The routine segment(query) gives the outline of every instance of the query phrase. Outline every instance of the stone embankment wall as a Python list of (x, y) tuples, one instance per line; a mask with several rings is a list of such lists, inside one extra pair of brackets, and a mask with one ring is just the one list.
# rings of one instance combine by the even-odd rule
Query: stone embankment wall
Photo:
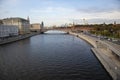
[(40, 34), (38, 33), (31, 33), (29, 34), (21, 35), (13, 37), (5, 38), (1, 40), (0, 41), (0, 45), (9, 43), (13, 42), (27, 38), (28, 38), (35, 35)]
[(120, 59), (118, 58), (114, 55), (116, 51), (117, 50), (113, 51), (114, 49), (111, 50), (111, 47), (105, 42), (93, 37), (80, 33), (77, 33), (69, 32), (69, 34), (76, 36), (86, 41), (92, 45), (93, 47), (91, 50), (93, 51), (95, 55), (99, 60), (106, 70), (111, 76), (113, 79), (114, 80), (120, 80)]

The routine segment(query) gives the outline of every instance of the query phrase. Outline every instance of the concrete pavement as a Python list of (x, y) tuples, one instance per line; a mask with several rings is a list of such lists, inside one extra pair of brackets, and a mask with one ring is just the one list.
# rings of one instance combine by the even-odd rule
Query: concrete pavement
[(102, 64), (107, 71), (111, 76), (113, 79), (114, 80), (120, 80), (120, 57), (119, 59), (120, 55), (119, 57), (120, 51), (120, 46), (116, 44), (106, 41), (103, 41), (97, 38), (87, 35), (86, 35), (82, 33), (75, 33), (69, 32), (69, 33), (78, 37), (85, 40), (86, 41), (90, 43), (93, 47), (92, 49), (91, 49)]

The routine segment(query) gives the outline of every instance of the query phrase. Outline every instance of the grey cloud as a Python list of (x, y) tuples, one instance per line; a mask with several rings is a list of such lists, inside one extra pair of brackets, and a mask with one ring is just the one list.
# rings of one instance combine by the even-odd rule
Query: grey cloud
[[(117, 23), (120, 23), (120, 19), (108, 19), (104, 18), (106, 19), (100, 18), (96, 18), (94, 19), (87, 19), (85, 20), (89, 23), (87, 24), (100, 24), (104, 23), (104, 22), (108, 24), (113, 23), (114, 23), (115, 20)], [(75, 20), (71, 20), (69, 21), (73, 21), (78, 24), (84, 24), (83, 19), (73, 19)]]
[[(81, 8), (77, 9), (77, 11), (87, 13), (99, 13), (108, 12), (109, 13), (115, 11), (120, 11), (120, 0), (105, 0), (105, 4), (100, 5), (102, 6), (98, 5), (97, 7), (97, 5), (93, 5), (86, 8)], [(104, 3), (104, 0), (103, 1), (102, 3)], [(107, 4), (107, 2), (108, 2), (108, 3)]]
[(3, 13), (7, 14), (11, 12), (8, 11), (4, 11)]
[(120, 11), (120, 8), (118, 7), (114, 8), (110, 7), (112, 8), (106, 8), (108, 7), (104, 8), (94, 7), (88, 7), (90, 8), (86, 8), (82, 9), (82, 8), (77, 9), (78, 12), (89, 13), (101, 13), (105, 12), (110, 13), (114, 11)]
[(0, 6), (2, 4), (4, 0), (0, 0)]
[(109, 23), (114, 23), (115, 20), (117, 23), (120, 23), (120, 19), (90, 19), (89, 18), (88, 23), (104, 23), (102, 22)]
[(115, 0), (119, 2), (120, 2), (120, 0)]

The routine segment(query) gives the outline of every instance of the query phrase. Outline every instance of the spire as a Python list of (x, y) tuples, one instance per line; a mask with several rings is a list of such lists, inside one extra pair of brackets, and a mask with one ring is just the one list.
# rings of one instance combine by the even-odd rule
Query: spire
[(28, 15), (27, 19), (30, 23), (29, 17)]
[(116, 21), (114, 21), (114, 25), (116, 25)]
[(42, 20), (41, 25), (42, 29), (44, 26), (44, 22)]

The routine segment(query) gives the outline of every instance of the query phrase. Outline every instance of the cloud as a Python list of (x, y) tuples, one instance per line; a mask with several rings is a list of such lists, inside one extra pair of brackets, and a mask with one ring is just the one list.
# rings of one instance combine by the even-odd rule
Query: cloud
[(65, 12), (70, 12), (74, 10), (72, 9), (61, 7), (45, 7), (47, 8), (35, 9), (31, 9), (30, 12), (35, 13), (51, 13), (56, 12), (54, 13), (58, 12), (62, 12), (60, 13)]
[[(90, 0), (93, 2), (91, 2), (88, 0), (86, 1), (90, 4), (85, 3), (84, 6), (85, 7), (80, 7), (76, 9), (77, 11), (85, 13), (108, 13), (116, 11), (119, 11), (120, 13), (120, 0), (102, 0), (104, 1), (98, 0)], [(87, 4), (87, 5), (86, 6), (86, 4)]]
[[(99, 18), (95, 18), (93, 19), (85, 19), (87, 23), (88, 21), (88, 24), (101, 24), (105, 22), (105, 23), (110, 24), (110, 23), (114, 23), (115, 20), (117, 23), (120, 23), (120, 19), (114, 19), (102, 18), (103, 19)], [(71, 19), (70, 21), (75, 23), (76, 24), (84, 24), (84, 23), (83, 19)]]
[[(72, 23), (74, 21), (77, 23), (82, 23), (82, 19), (84, 18), (91, 21), (89, 22), (91, 23), (97, 23), (110, 22), (107, 20), (105, 21), (104, 19), (118, 19), (120, 16), (120, 14), (119, 16), (120, 12), (117, 10), (110, 8), (112, 9), (106, 8), (100, 8), (96, 9), (96, 7), (92, 7), (87, 9), (82, 9), (82, 8), (78, 10), (78, 8), (76, 11), (76, 8), (72, 8), (60, 7), (52, 7), (48, 6), (50, 7), (41, 8), (37, 9), (39, 8), (35, 9), (35, 8), (30, 10), (30, 13), (33, 20), (32, 21), (32, 22), (36, 22), (40, 21), (39, 22), (43, 20), (44, 21), (46, 22), (46, 25), (55, 25), (53, 24), (60, 25), (66, 23)], [(93, 20), (89, 20), (91, 19), (95, 19)], [(102, 21), (103, 18), (104, 21)], [(110, 23), (112, 22), (111, 20)], [(95, 20), (96, 19), (96, 22)]]
[(4, 0), (2, 5), (9, 6), (17, 6), (18, 5), (20, 0)]
[(20, 0), (5, 0), (7, 2), (16, 3)]
[(2, 4), (4, 0), (0, 0), (0, 4)]
[(9, 11), (5, 10), (0, 13), (5, 14), (11, 13)]
[(89, 13), (110, 13), (116, 11), (120, 12), (120, 8), (114, 8), (112, 7), (108, 8), (104, 8), (94, 7), (91, 7), (87, 8), (83, 8), (85, 9), (81, 8), (77, 9), (78, 12)]
[(116, 0), (116, 1), (120, 3), (120, 0)]
[[(47, 25), (48, 24), (54, 25), (55, 24), (62, 24), (71, 22), (75, 21), (76, 22), (80, 22), (80, 20), (84, 18), (88, 20), (89, 19), (96, 19), (96, 18), (100, 19), (104, 18), (113, 19), (111, 18), (116, 19), (120, 18), (120, 0), (102, 0), (104, 1), (98, 0), (91, 0), (91, 3), (90, 0), (84, 0), (86, 1), (78, 0), (46, 0), (13, 0), (0, 0), (0, 4), (3, 4), (1, 5), (0, 6), (0, 13), (2, 16), (0, 17), (15, 16), (20, 16), (22, 17), (27, 16), (29, 15), (32, 23), (35, 22), (35, 23), (38, 22), (45, 21)], [(98, 21), (100, 20), (96, 20), (96, 22)], [(25, 14), (20, 14), (23, 13)], [(69, 3), (67, 2), (69, 1)]]
[(114, 23), (115, 20), (117, 23), (120, 23), (120, 19), (109, 19), (105, 18), (101, 19), (97, 18), (95, 19), (88, 19), (88, 23), (94, 24), (98, 24), (96, 23), (100, 24), (104, 23), (104, 22), (108, 24), (113, 23)]

